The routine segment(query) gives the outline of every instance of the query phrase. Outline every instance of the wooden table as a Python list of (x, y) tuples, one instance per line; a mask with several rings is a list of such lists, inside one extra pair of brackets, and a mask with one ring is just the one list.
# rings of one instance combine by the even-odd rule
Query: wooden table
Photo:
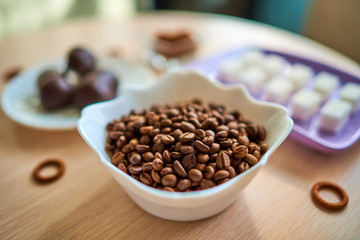
[[(64, 132), (48, 132), (29, 129), (13, 122), (0, 111), (0, 165), (0, 239), (171, 239), (360, 239), (360, 143), (336, 155), (325, 154), (305, 147), (291, 139), (287, 139), (273, 155), (266, 166), (249, 186), (239, 195), (238, 200), (225, 211), (218, 215), (208, 219), (192, 222), (178, 222), (163, 220), (148, 214), (142, 210), (131, 200), (102, 166), (97, 156), (85, 143), (76, 131)], [(149, 13), (140, 15), (128, 21), (116, 23), (85, 20), (0, 42), (0, 72), (14, 64), (29, 66), (38, 62), (62, 56), (71, 47), (79, 44), (87, 46), (99, 54), (105, 54), (111, 47), (119, 47), (123, 57), (138, 61), (140, 51), (144, 45), (141, 39), (160, 29), (183, 27), (194, 31), (202, 42), (196, 57), (205, 57), (220, 51), (245, 44), (256, 44), (283, 50), (324, 61), (329, 64), (341, 67), (354, 74), (360, 76), (360, 66), (343, 56), (311, 41), (280, 30), (240, 19), (220, 16), (183, 13), (171, 13), (153, 14)], [(309, 192), (313, 184), (320, 180), (328, 180), (339, 184), (349, 193), (350, 201), (345, 210), (336, 212), (326, 211), (317, 207), (311, 200)], [(64, 159), (67, 168), (65, 174), (60, 180), (48, 185), (38, 185), (31, 180), (32, 169), (42, 160), (51, 157)], [(328, 192), (324, 192), (325, 197), (333, 201), (336, 197)], [(0, 89), (5, 87), (2, 81)]]

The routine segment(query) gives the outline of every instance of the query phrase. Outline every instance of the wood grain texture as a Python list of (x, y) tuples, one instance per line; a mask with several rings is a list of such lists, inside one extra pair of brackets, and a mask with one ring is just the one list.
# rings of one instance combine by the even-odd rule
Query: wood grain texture
[[(45, 132), (21, 126), (13, 122), (0, 110), (0, 239), (360, 239), (360, 143), (337, 155), (324, 154), (305, 147), (288, 138), (273, 155), (266, 166), (228, 209), (214, 217), (195, 222), (179, 222), (160, 219), (145, 212), (132, 201), (101, 164), (97, 156), (85, 143), (76, 131), (62, 132)], [(253, 41), (296, 51), (307, 48), (292, 35), (274, 32), (266, 27), (254, 28), (253, 32), (244, 37), (244, 29), (249, 30), (249, 23), (238, 20), (206, 15), (177, 13), (175, 14), (142, 15), (129, 22), (119, 23), (106, 23), (94, 21), (83, 21), (8, 40), (0, 43), (0, 71), (13, 64), (21, 64), (29, 66), (40, 61), (61, 56), (71, 47), (78, 44), (84, 44), (100, 55), (115, 45), (122, 49), (123, 57), (137, 60), (142, 46), (141, 37), (158, 29), (173, 26), (186, 26), (200, 34), (201, 45), (196, 56), (203, 57), (238, 44)], [(350, 198), (349, 204), (343, 211), (333, 212), (318, 208), (311, 200), (310, 191), (313, 184), (320, 180), (328, 180), (339, 184), (346, 190)], [(34, 167), (42, 160), (51, 157), (63, 158), (67, 168), (63, 177), (54, 183), (46, 185), (39, 185), (32, 181), (31, 174)], [(341, 62), (357, 73), (358, 67), (338, 56), (319, 47), (319, 56), (335, 62)], [(263, 38), (259, 39), (258, 34), (262, 30)], [(2, 81), (0, 89), (5, 87)]]

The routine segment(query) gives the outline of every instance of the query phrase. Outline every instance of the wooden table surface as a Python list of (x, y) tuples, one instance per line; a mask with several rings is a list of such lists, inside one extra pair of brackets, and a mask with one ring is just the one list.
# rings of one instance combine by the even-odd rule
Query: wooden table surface
[[(50, 132), (35, 130), (15, 124), (0, 110), (0, 177), (0, 239), (185, 239), (360, 239), (360, 146), (359, 142), (349, 149), (337, 154), (325, 154), (305, 147), (291, 139), (287, 139), (272, 156), (266, 166), (228, 209), (218, 215), (205, 220), (190, 222), (177, 222), (160, 219), (145, 212), (132, 201), (101, 164), (97, 156), (80, 137), (76, 130), (65, 132)], [(115, 47), (120, 49), (122, 57), (138, 61), (141, 49), (145, 46), (143, 39), (162, 29), (177, 28), (191, 29), (197, 36), (201, 44), (196, 57), (206, 57), (222, 50), (247, 44), (252, 44), (279, 49), (321, 60), (360, 76), (360, 66), (343, 56), (309, 40), (270, 27), (239, 19), (212, 15), (181, 13), (168, 13), (154, 14), (148, 13), (137, 16), (133, 19), (118, 23), (84, 20), (45, 30), (34, 34), (21, 36), (0, 42), (0, 72), (15, 64), (27, 67), (45, 60), (63, 56), (68, 49), (75, 45), (85, 45), (99, 55), (104, 54)], [(310, 190), (313, 184), (320, 180), (328, 180), (339, 184), (348, 192), (350, 200), (348, 206), (342, 211), (333, 212), (324, 210), (316, 206), (310, 198)], [(31, 174), (34, 168), (40, 161), (50, 157), (62, 158), (67, 166), (65, 174), (60, 180), (48, 185), (38, 185), (32, 181)], [(330, 200), (338, 199), (332, 194), (324, 191), (324, 196)], [(2, 80), (0, 90), (6, 85)]]

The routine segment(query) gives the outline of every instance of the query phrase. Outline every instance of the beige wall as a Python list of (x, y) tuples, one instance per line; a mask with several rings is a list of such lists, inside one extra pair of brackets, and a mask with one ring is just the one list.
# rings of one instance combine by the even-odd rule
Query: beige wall
[(305, 35), (334, 49), (346, 55), (359, 63), (360, 63), (360, 0), (313, 0), (305, 30)]

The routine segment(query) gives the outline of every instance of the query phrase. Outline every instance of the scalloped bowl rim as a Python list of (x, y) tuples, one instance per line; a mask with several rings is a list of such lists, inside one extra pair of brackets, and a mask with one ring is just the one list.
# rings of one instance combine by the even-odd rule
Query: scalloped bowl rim
[[(293, 126), (293, 121), (289, 116), (287, 109), (280, 105), (255, 99), (248, 92), (243, 86), (225, 86), (212, 82), (208, 77), (201, 73), (193, 70), (180, 70), (179, 72), (175, 72), (164, 75), (159, 81), (149, 86), (129, 89), (120, 96), (115, 99), (105, 102), (97, 103), (84, 108), (81, 112), (81, 116), (77, 123), (77, 127), (80, 134), (87, 144), (99, 155), (101, 162), (125, 177), (142, 190), (154, 196), (166, 199), (182, 199), (205, 198), (210, 197), (226, 189), (246, 175), (258, 168), (264, 166), (271, 155), (288, 136)], [(243, 92), (248, 101), (256, 106), (262, 106), (268, 108), (272, 108), (274, 112), (276, 111), (283, 116), (284, 123), (286, 126), (283, 131), (279, 135), (277, 139), (264, 155), (258, 163), (245, 172), (222, 184), (215, 187), (200, 191), (184, 192), (169, 192), (150, 187), (136, 180), (129, 175), (116, 168), (109, 160), (109, 156), (105, 153), (104, 149), (99, 149), (88, 136), (85, 127), (88, 117), (96, 112), (100, 109), (111, 108), (118, 105), (124, 101), (128, 95), (139, 94), (153, 90), (167, 81), (175, 81), (177, 77), (182, 76), (193, 77), (204, 80), (204, 83), (214, 86), (220, 91), (228, 91)]]

